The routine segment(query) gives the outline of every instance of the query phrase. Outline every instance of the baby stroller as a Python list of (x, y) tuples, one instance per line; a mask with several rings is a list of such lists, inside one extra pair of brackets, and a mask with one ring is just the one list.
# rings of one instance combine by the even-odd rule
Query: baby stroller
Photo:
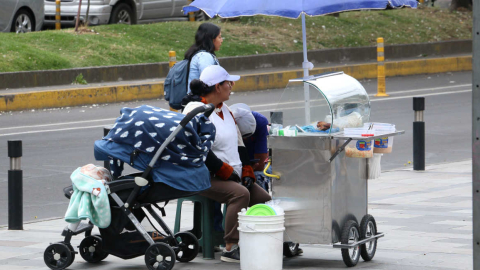
[[(168, 147), (169, 143), (175, 140), (177, 134), (189, 124), (193, 127), (192, 122), (197, 121), (196, 115), (204, 112), (203, 120), (210, 124), (208, 119), (214, 108), (213, 104), (208, 104), (195, 109), (184, 117), (177, 114), (178, 126), (170, 128), (171, 132), (159, 147), (142, 173), (117, 177), (114, 181), (107, 183), (108, 196), (112, 220), (109, 226), (100, 230), (100, 235), (92, 235), (93, 223), (78, 222), (69, 224), (63, 231), (64, 241), (51, 244), (47, 247), (44, 253), (44, 260), (47, 266), (52, 269), (65, 269), (73, 263), (76, 254), (80, 253), (81, 257), (87, 262), (94, 263), (102, 261), (110, 254), (125, 259), (129, 259), (144, 255), (147, 268), (153, 270), (169, 270), (173, 268), (175, 261), (188, 262), (194, 259), (199, 251), (199, 244), (197, 238), (189, 232), (180, 232), (174, 235), (159, 215), (154, 211), (153, 206), (165, 215), (163, 208), (159, 207), (157, 203), (179, 198), (190, 196), (199, 192), (180, 192), (166, 184), (154, 182), (154, 177), (158, 175), (157, 160), (161, 159), (166, 160), (165, 156), (161, 157), (162, 152), (170, 153)], [(79, 252), (75, 251), (71, 244), (71, 237), (82, 233), (86, 234), (79, 246)], [(154, 185), (160, 185), (164, 190), (161, 197), (150, 196), (149, 190)], [(147, 232), (141, 224), (141, 221), (145, 216), (156, 230), (155, 232)], [(146, 210), (162, 228), (164, 233), (157, 229), (142, 209)], [(213, 141), (215, 131), (213, 127), (213, 136), (207, 135), (209, 146), (201, 150), (207, 153)], [(70, 199), (73, 193), (73, 187), (64, 188), (65, 196)], [(131, 154), (129, 164), (133, 165)], [(135, 150), (132, 156), (139, 155)], [(204, 162), (193, 160), (198, 164)], [(107, 155), (110, 159), (116, 156)], [(191, 134), (185, 129), (186, 134)], [(122, 160), (129, 158), (125, 156)], [(165, 111), (159, 109), (155, 111)], [(184, 156), (179, 156), (184, 160)]]

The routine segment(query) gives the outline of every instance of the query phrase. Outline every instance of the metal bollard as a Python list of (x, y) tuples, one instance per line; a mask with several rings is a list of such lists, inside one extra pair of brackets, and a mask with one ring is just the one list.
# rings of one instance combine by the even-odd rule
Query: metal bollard
[(413, 123), (413, 170), (425, 170), (425, 124), (424, 120), (425, 98), (423, 97), (413, 97), (413, 108), (415, 112), (415, 120)]
[(57, 0), (55, 1), (56, 5), (56, 12), (55, 19), (56, 21), (55, 26), (55, 30), (60, 30), (61, 28), (61, 0)]
[(377, 38), (377, 63), (378, 61), (377, 68), (377, 94), (374, 96), (385, 97), (389, 96), (390, 95), (386, 94), (385, 71), (385, 66), (384, 59), (385, 61), (384, 50), (384, 39), (380, 37), (381, 38)]
[(22, 145), (22, 140), (8, 140), (8, 155), (10, 159), (10, 169), (8, 172), (8, 230), (23, 230), (23, 173), (21, 169)]

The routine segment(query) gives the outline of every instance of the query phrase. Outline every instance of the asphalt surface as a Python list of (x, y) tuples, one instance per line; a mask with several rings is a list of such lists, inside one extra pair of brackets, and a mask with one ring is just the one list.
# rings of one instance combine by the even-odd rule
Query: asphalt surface
[[(70, 185), (69, 175), (78, 167), (90, 163), (103, 164), (93, 159), (93, 142), (103, 135), (103, 126), (113, 124), (122, 106), (135, 107), (143, 104), (147, 104), (164, 108), (168, 107), (164, 100), (151, 100), (146, 101), (64, 108), (5, 113), (0, 114), (0, 224), (7, 224), (8, 188), (7, 173), (9, 169), (9, 162), (7, 154), (7, 140), (23, 140), (22, 166), (24, 177), (24, 221), (63, 216), (69, 204), (62, 191), (63, 187)], [(405, 134), (394, 139), (393, 153), (384, 155), (382, 159), (382, 171), (411, 165), (412, 157), (412, 124), (414, 117), (412, 96), (424, 96), (426, 100), (425, 120), (426, 124), (426, 164), (433, 164), (471, 159), (471, 113), (472, 109), (471, 72), (455, 73), (387, 78), (387, 88), (388, 98), (378, 98), (373, 96), (376, 92), (376, 80), (366, 80), (361, 82), (371, 96), (371, 121), (394, 123), (399, 130), (405, 130)], [(272, 90), (233, 94), (227, 104), (242, 102), (249, 104), (251, 108), (268, 116), (270, 110), (275, 109), (284, 89)], [(296, 105), (282, 103), (281, 107), (287, 111)]]

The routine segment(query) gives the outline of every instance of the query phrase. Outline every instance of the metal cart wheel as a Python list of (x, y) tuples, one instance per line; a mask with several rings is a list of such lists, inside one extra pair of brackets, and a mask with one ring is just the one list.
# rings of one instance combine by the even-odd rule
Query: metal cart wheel
[[(375, 220), (372, 215), (366, 214), (362, 219), (360, 227), (360, 240), (366, 239), (375, 236), (377, 232), (377, 228)], [(364, 261), (368, 261), (372, 260), (375, 254), (377, 246), (377, 239), (375, 238), (374, 240), (361, 245), (361, 257), (362, 257)]]
[(50, 269), (57, 270), (65, 269), (66, 268), (73, 263), (73, 258), (72, 254), (75, 254), (71, 250), (66, 244), (62, 243), (56, 243), (49, 245), (46, 249), (44, 253), (44, 262)]
[(194, 259), (195, 259), (199, 252), (199, 244), (198, 240), (195, 235), (189, 232), (180, 232), (174, 235), (175, 239), (179, 242), (178, 248), (176, 251), (176, 259), (180, 262), (188, 262)]
[(146, 265), (149, 270), (155, 270), (159, 269), (166, 270), (171, 270), (175, 263), (175, 258), (176, 256), (174, 250), (168, 245), (164, 243), (155, 243), (148, 248), (145, 255), (145, 261)]
[(100, 236), (94, 235), (96, 236), (89, 236), (83, 239), (80, 244), (79, 249), (80, 254), (84, 260), (90, 263), (96, 263), (101, 261), (105, 259), (109, 254), (106, 252), (102, 250), (102, 240)]
[[(341, 244), (353, 244), (359, 241), (360, 236), (359, 231), (359, 227), (356, 221), (350, 220), (345, 223), (341, 236)], [(353, 248), (342, 248), (341, 250), (344, 263), (349, 267), (353, 267), (358, 263), (360, 256), (360, 246), (357, 246)]]

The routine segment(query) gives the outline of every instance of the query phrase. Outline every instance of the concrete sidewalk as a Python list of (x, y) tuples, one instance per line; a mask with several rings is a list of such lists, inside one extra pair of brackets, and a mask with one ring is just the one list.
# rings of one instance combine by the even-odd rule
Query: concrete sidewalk
[[(431, 165), (423, 172), (413, 171), (409, 168), (399, 170), (383, 172), (379, 179), (369, 181), (369, 213), (375, 217), (379, 231), (387, 235), (380, 239), (375, 257), (371, 262), (360, 261), (356, 268), (371, 269), (472, 269), (472, 164), (469, 160), (454, 163)], [(48, 269), (43, 262), (43, 252), (50, 243), (63, 240), (60, 234), (66, 223), (61, 219), (25, 224), (24, 231), (10, 231), (5, 228), (0, 228), (0, 269), (10, 270), (25, 269)], [(311, 245), (301, 245), (304, 251), (303, 256), (284, 260), (284, 269), (334, 269), (345, 268), (340, 251), (327, 246)], [(69, 269), (146, 269), (143, 256), (130, 260), (124, 260), (111, 256), (107, 257), (104, 262), (97, 264), (88, 264), (78, 255)], [(238, 264), (223, 263), (218, 260), (203, 260), (200, 253), (197, 258), (189, 263), (176, 263), (174, 269), (240, 269)], [(185, 204), (182, 216), (182, 224), (187, 230), (192, 221), (193, 206)], [(167, 207), (167, 216), (165, 220), (173, 229), (176, 203), (172, 201)], [(83, 238), (78, 235), (71, 241), (75, 248)], [(65, 199), (65, 210), (69, 204)], [(218, 258), (221, 253), (216, 253)]]

